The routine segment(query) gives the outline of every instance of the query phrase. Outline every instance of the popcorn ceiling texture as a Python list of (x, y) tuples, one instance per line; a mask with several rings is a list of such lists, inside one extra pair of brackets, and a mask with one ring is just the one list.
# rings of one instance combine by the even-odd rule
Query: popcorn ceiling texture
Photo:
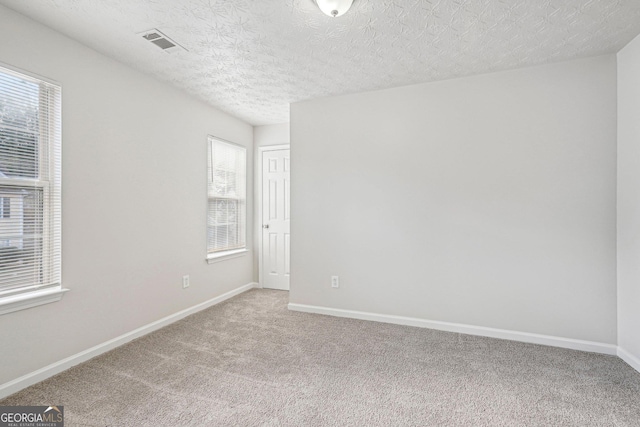
[(639, 426), (640, 416), (640, 375), (617, 357), (440, 331), (287, 311), (288, 291), (253, 290), (173, 324), (105, 354), (0, 401), (0, 405), (64, 405), (66, 425), (73, 426), (503, 426)]
[[(33, 18), (101, 52), (185, 90), (216, 107), (255, 125), (289, 122), (289, 103), (320, 97), (380, 89), (616, 52), (640, 32), (640, 0), (356, 0), (348, 14), (333, 19), (321, 13), (312, 0), (28, 0), (0, 0), (2, 4)], [(168, 55), (136, 34), (157, 27), (189, 51)]]

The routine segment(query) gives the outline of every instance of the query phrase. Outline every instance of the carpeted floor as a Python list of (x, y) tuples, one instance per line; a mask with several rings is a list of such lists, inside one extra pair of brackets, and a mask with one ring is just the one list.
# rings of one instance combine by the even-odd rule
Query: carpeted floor
[(94, 359), (7, 398), (0, 405), (64, 404), (66, 426), (623, 426), (640, 426), (640, 374), (616, 357), (466, 335), (287, 311), (288, 292), (252, 290)]

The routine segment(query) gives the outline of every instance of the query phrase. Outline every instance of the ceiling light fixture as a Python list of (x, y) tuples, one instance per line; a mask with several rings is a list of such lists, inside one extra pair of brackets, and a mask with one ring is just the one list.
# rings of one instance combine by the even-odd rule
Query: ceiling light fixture
[(354, 0), (314, 0), (322, 12), (329, 16), (333, 17), (337, 17), (342, 15), (348, 11), (352, 4)]

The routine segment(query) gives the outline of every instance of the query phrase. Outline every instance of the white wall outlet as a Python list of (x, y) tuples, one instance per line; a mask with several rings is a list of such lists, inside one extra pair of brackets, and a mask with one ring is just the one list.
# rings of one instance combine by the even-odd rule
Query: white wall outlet
[(339, 277), (337, 276), (331, 276), (331, 287), (334, 288), (339, 288)]
[(182, 286), (184, 290), (190, 286), (190, 280), (189, 275), (184, 275), (182, 278)]

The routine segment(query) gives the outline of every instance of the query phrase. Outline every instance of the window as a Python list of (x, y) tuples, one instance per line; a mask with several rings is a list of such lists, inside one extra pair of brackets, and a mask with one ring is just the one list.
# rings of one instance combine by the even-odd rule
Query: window
[(246, 148), (211, 137), (208, 138), (208, 209), (207, 232), (208, 259), (212, 259), (227, 255), (236, 254), (246, 250)]
[(11, 212), (10, 214), (11, 200), (9, 197), (0, 197), (0, 218), (10, 218)]
[(4, 68), (0, 66), (0, 314), (61, 299), (63, 291), (61, 287), (61, 159), (61, 91), (59, 86)]

